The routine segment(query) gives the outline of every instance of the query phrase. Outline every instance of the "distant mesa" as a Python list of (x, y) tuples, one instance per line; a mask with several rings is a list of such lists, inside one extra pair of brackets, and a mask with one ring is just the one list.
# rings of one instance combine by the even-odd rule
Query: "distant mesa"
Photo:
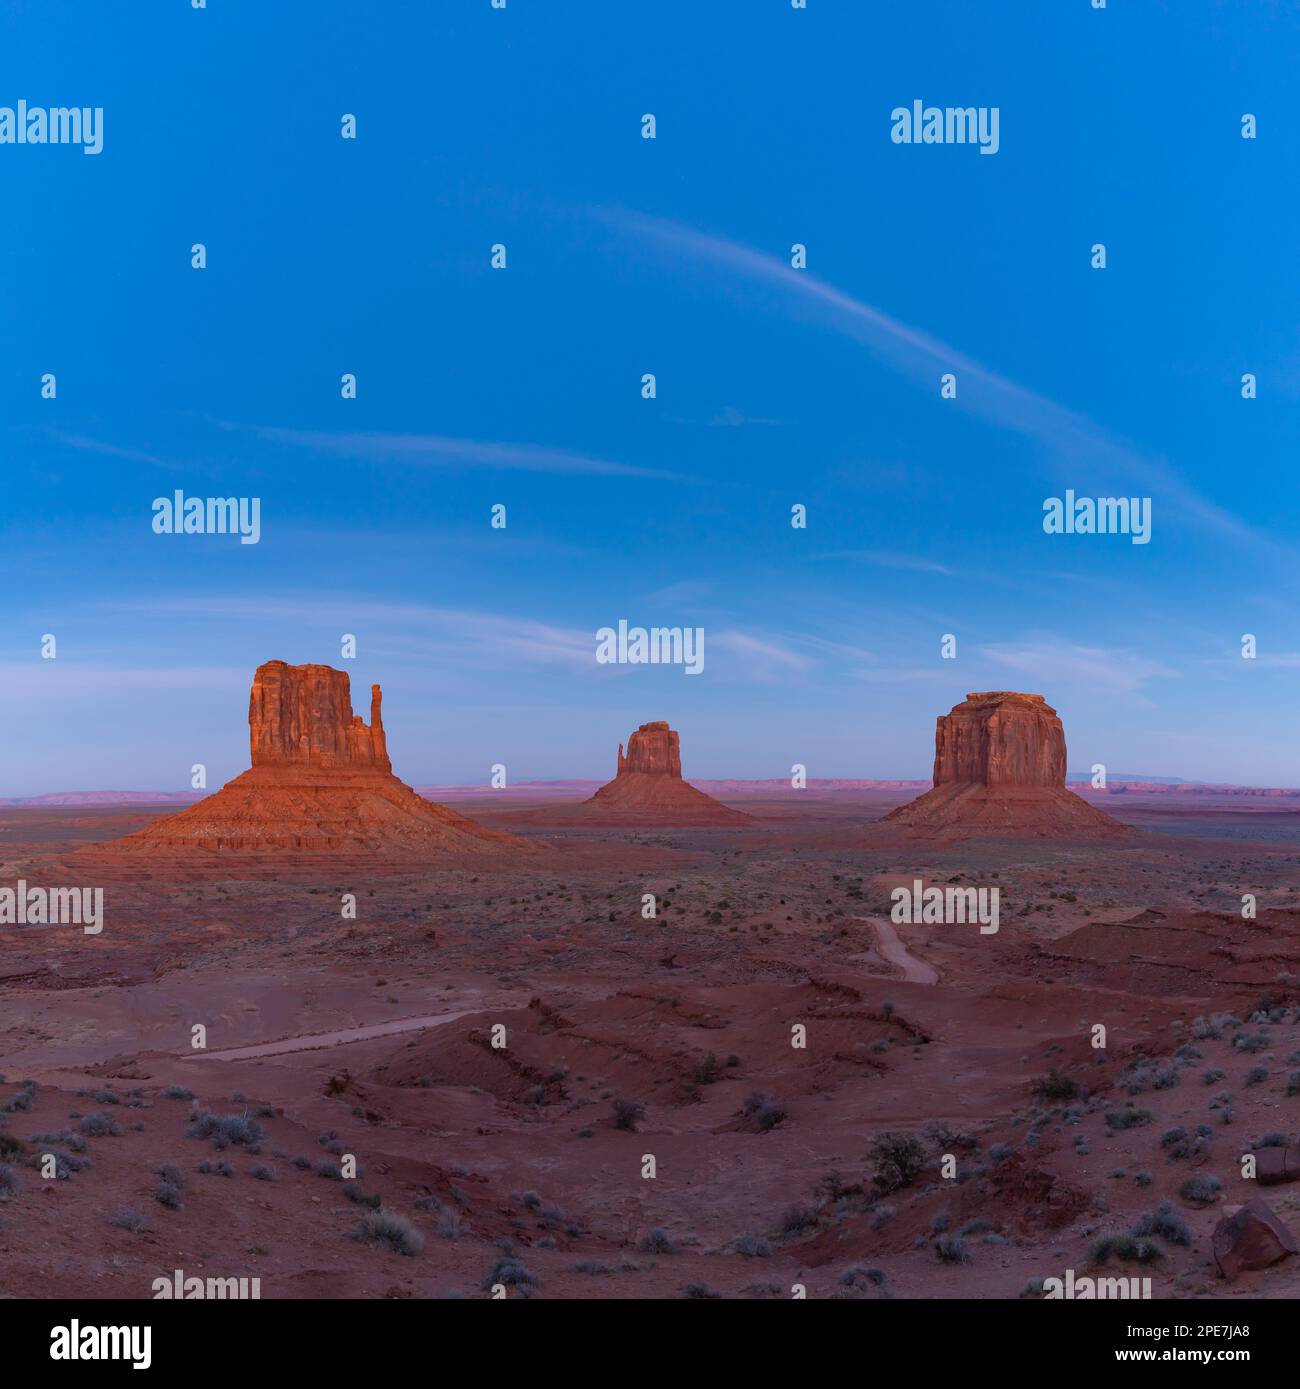
[(419, 855), (426, 853), (479, 854), (531, 847), (514, 836), (490, 831), (445, 806), (427, 801), (392, 774), (382, 719), (380, 686), (372, 685), (370, 725), (352, 712), (348, 674), (325, 665), (291, 665), (274, 659), (257, 668), (248, 702), (252, 767), (214, 794), (113, 844), (113, 850), (134, 853), (179, 850), (281, 854), (298, 850), (331, 853)]
[(994, 691), (973, 693), (937, 721), (933, 789), (883, 817), (879, 823), (903, 829), (913, 837), (947, 839), (990, 837), (1086, 839), (1127, 837), (1138, 833), (1098, 810), (1065, 787), (1066, 751), (1062, 721), (1041, 695)]

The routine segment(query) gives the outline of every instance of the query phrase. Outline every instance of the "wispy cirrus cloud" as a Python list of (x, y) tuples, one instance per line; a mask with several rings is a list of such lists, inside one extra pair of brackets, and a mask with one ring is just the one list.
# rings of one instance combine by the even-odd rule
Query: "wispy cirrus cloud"
[(824, 552), (813, 557), (817, 559), (856, 559), (884, 567), (949, 576), (955, 572), (947, 566), (926, 559), (897, 552), (865, 549)]
[(359, 631), (368, 623), (367, 643), (372, 649), (423, 657), (436, 657), (448, 663), (511, 667), (522, 662), (587, 667), (595, 665), (596, 631), (481, 611), (415, 604), (294, 595), (261, 599), (230, 597), (196, 597), (187, 599), (108, 603), (101, 606), (117, 611), (186, 613), (190, 620), (269, 625), (292, 629), (296, 638), (321, 630), (332, 644), (340, 631)]
[(158, 467), (175, 468), (176, 464), (140, 449), (116, 445), (84, 435), (53, 431), (51, 436), (69, 447)]
[(1096, 485), (1131, 492), (1136, 486), (1155, 495), (1189, 521), (1216, 534), (1283, 555), (1292, 551), (1197, 492), (1162, 461), (1148, 456), (1084, 416), (1014, 382), (935, 337), (910, 326), (804, 270), (794, 271), (786, 261), (726, 238), (642, 213), (596, 207), (585, 209), (590, 217), (691, 263), (720, 266), (736, 276), (777, 289), (789, 303), (870, 350), (891, 366), (934, 387), (941, 372), (954, 372), (963, 384), (958, 403), (992, 422), (1036, 441), (1050, 452), (1057, 466), (1069, 462), (1071, 471), (1061, 473), (1066, 484), (1075, 486), (1079, 477), (1110, 480)]
[(745, 631), (730, 629), (715, 633), (706, 633), (706, 648), (721, 649), (738, 658), (756, 672), (799, 671), (807, 669), (812, 662), (791, 647), (767, 635), (760, 637)]
[(370, 432), (330, 432), (216, 421), (222, 429), (246, 433), (264, 441), (347, 458), (421, 466), (461, 467), (546, 473), (690, 481), (685, 476), (670, 471), (611, 460), (568, 449), (525, 443), (487, 441), (429, 434)]
[(1042, 684), (1064, 684), (1080, 686), (1102, 693), (1134, 695), (1155, 679), (1178, 678), (1179, 672), (1130, 648), (1100, 648), (1049, 638), (1012, 643), (982, 645), (977, 648), (977, 656)]

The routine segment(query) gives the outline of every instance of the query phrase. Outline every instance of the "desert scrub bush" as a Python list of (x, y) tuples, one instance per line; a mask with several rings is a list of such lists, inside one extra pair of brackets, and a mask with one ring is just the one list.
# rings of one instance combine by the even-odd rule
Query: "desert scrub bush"
[(363, 1217), (354, 1237), (358, 1242), (381, 1246), (393, 1252), (407, 1256), (413, 1256), (422, 1250), (424, 1244), (423, 1235), (400, 1213), (380, 1209), (371, 1211)]
[(637, 1132), (637, 1125), (646, 1118), (646, 1106), (639, 1102), (617, 1098), (612, 1101), (612, 1111), (615, 1129)]
[(1247, 1074), (1244, 1080), (1245, 1086), (1251, 1086), (1260, 1084), (1267, 1080), (1269, 1074), (1268, 1069), (1264, 1066), (1260, 1065), (1252, 1068)]
[(78, 1156), (53, 1148), (45, 1148), (32, 1154), (28, 1160), (30, 1166), (43, 1171), (46, 1158), (53, 1158), (56, 1180), (69, 1180), (73, 1174), (90, 1167), (92, 1162), (87, 1158)]
[(672, 1254), (676, 1252), (676, 1245), (669, 1235), (661, 1228), (654, 1228), (643, 1237), (638, 1246), (641, 1252), (656, 1254)]
[(187, 1137), (202, 1140), (210, 1140), (217, 1150), (223, 1150), (230, 1146), (242, 1146), (251, 1151), (256, 1150), (262, 1135), (261, 1125), (246, 1115), (215, 1115), (205, 1111), (197, 1111), (185, 1132)]
[(1217, 1197), (1222, 1185), (1218, 1178), (1208, 1174), (1203, 1174), (1186, 1180), (1179, 1189), (1179, 1194), (1182, 1199), (1192, 1204), (1202, 1206), (1212, 1204)]
[(1153, 1174), (1147, 1171), (1141, 1171), (1135, 1174), (1134, 1180), (1140, 1186), (1150, 1186), (1153, 1182)]
[(1169, 1201), (1162, 1201), (1154, 1211), (1140, 1217), (1130, 1229), (1130, 1234), (1137, 1239), (1155, 1235), (1174, 1245), (1189, 1245), (1191, 1241), (1191, 1231)]
[(159, 1180), (156, 1184), (152, 1193), (153, 1199), (166, 1209), (175, 1211), (182, 1209), (183, 1204), (180, 1185), (164, 1180)]
[(840, 1276), (838, 1281), (841, 1285), (853, 1287), (871, 1284), (878, 1287), (883, 1286), (886, 1276), (884, 1272), (878, 1268), (866, 1268), (861, 1265), (855, 1264), (846, 1269)]
[(888, 1131), (876, 1136), (866, 1156), (877, 1165), (872, 1183), (881, 1194), (887, 1195), (910, 1186), (925, 1167), (925, 1152), (920, 1142), (914, 1136)]
[(756, 1090), (744, 1100), (741, 1111), (744, 1117), (753, 1123), (762, 1131), (769, 1131), (779, 1126), (787, 1117), (785, 1108), (774, 1096)]
[(193, 1092), (183, 1087), (173, 1085), (165, 1088), (161, 1093), (161, 1097), (166, 1099), (188, 1101), (194, 1098)]
[[(1288, 1076), (1286, 1094), (1288, 1097), (1292, 1097), (1300, 1093), (1300, 1071), (1294, 1071)], [(2, 1141), (2, 1136), (0, 1136), (0, 1141)]]
[(10, 1164), (0, 1163), (0, 1200), (7, 1200), (16, 1194), (20, 1185), (16, 1168)]
[(722, 1067), (716, 1055), (711, 1051), (693, 1068), (692, 1077), (694, 1083), (701, 1086), (714, 1084), (721, 1078)]
[(146, 1224), (144, 1217), (137, 1211), (132, 1208), (121, 1208), (111, 1217), (111, 1223), (114, 1227), (137, 1233), (143, 1230)]
[(735, 1251), (745, 1257), (769, 1258), (772, 1254), (772, 1247), (766, 1239), (752, 1234), (747, 1234), (739, 1237), (734, 1243)]
[(270, 1182), (275, 1180), (275, 1172), (273, 1168), (267, 1165), (259, 1164), (253, 1168), (251, 1174), (253, 1178), (257, 1180)]
[(1270, 1039), (1264, 1031), (1247, 1034), (1240, 1034), (1233, 1039), (1233, 1047), (1251, 1054), (1263, 1050), (1270, 1045)]
[(461, 1237), (462, 1230), (462, 1218), (459, 1212), (450, 1207), (445, 1207), (439, 1213), (437, 1232), (440, 1238), (454, 1241)]
[(1150, 1111), (1126, 1105), (1125, 1109), (1107, 1112), (1104, 1117), (1106, 1126), (1114, 1130), (1121, 1131), (1150, 1124), (1154, 1117)]
[(36, 1134), (31, 1137), (30, 1142), (34, 1144), (65, 1144), (73, 1153), (82, 1154), (87, 1151), (87, 1144), (84, 1137), (80, 1135), (67, 1130), (57, 1132)]
[(1178, 1071), (1174, 1066), (1152, 1058), (1141, 1058), (1131, 1063), (1118, 1083), (1128, 1095), (1136, 1095), (1152, 1089), (1167, 1089), (1176, 1087), (1179, 1083)]
[(77, 1130), (83, 1135), (92, 1137), (113, 1136), (120, 1136), (122, 1131), (114, 1116), (105, 1111), (101, 1111), (81, 1117)]
[(483, 1291), (490, 1291), (498, 1284), (508, 1288), (513, 1287), (527, 1298), (539, 1285), (539, 1279), (516, 1256), (507, 1256), (496, 1261), (491, 1271), (485, 1276), (480, 1285)]
[(1094, 1241), (1089, 1250), (1089, 1261), (1094, 1264), (1106, 1264), (1112, 1256), (1124, 1261), (1144, 1263), (1157, 1262), (1164, 1257), (1158, 1246), (1148, 1240), (1136, 1238), (1130, 1234), (1120, 1232), (1107, 1234)]
[(694, 1300), (719, 1300), (723, 1297), (721, 1293), (712, 1289), (707, 1284), (695, 1283), (684, 1288), (682, 1296), (687, 1299)]
[(784, 1210), (779, 1222), (779, 1228), (782, 1234), (788, 1237), (800, 1234), (817, 1226), (818, 1218), (816, 1211), (807, 1205), (794, 1204)]
[(234, 1170), (226, 1161), (212, 1162), (206, 1160), (197, 1165), (197, 1170), (200, 1174), (219, 1176), (225, 1178), (233, 1178)]
[(1083, 1088), (1072, 1079), (1063, 1075), (1053, 1066), (1046, 1075), (1035, 1082), (1032, 1091), (1035, 1097), (1045, 1102), (1067, 1103), (1083, 1097)]
[(942, 1237), (934, 1242), (934, 1247), (937, 1256), (942, 1262), (959, 1264), (969, 1262), (970, 1256), (967, 1241), (959, 1236)]
[(1204, 1085), (1208, 1086), (1216, 1083), (1224, 1078), (1227, 1074), (1223, 1070), (1215, 1068), (1210, 1068), (1203, 1073), (1201, 1078)]

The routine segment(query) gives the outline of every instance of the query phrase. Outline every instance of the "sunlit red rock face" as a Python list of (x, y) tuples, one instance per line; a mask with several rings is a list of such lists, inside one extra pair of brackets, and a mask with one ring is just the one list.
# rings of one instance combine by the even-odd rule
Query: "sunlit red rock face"
[(255, 671), (249, 706), (252, 767), (206, 799), (115, 843), (112, 850), (130, 853), (194, 850), (251, 854), (282, 854), (293, 851), (398, 856), (528, 851), (531, 847), (515, 836), (491, 831), (442, 805), (427, 801), (392, 774), (382, 722), (380, 686), (372, 686), (370, 725), (352, 712), (348, 674), (323, 665), (292, 666), (272, 660)]
[(679, 736), (665, 721), (646, 723), (629, 736), (626, 755), (619, 744), (616, 778), (603, 786), (579, 809), (588, 809), (606, 818), (607, 822), (718, 825), (751, 823), (752, 817), (726, 806), (682, 780)]
[(995, 837), (1082, 839), (1128, 836), (1136, 832), (1105, 815), (1065, 788), (1066, 750), (1062, 722), (1041, 695), (999, 691), (968, 694), (967, 699), (937, 720), (933, 789), (884, 817), (880, 823), (904, 829), (914, 836), (947, 839)]
[(372, 685), (370, 727), (351, 711), (349, 675), (324, 665), (291, 666), (281, 661), (270, 661), (257, 668), (248, 704), (252, 767), (299, 765), (327, 768), (359, 767), (391, 772), (382, 723), (380, 686)]

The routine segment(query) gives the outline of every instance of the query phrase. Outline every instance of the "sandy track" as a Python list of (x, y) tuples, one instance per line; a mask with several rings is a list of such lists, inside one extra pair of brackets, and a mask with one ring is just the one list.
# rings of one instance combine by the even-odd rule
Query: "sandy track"
[(911, 954), (903, 943), (891, 922), (883, 917), (857, 917), (872, 924), (877, 933), (881, 954), (888, 962), (901, 970), (905, 980), (921, 984), (932, 985), (939, 983), (939, 974), (932, 966)]
[(198, 1061), (209, 1060), (242, 1060), (310, 1050), (323, 1049), (410, 1031), (423, 1030), (446, 1023), (480, 1010), (469, 1009), (437, 1015), (404, 1019), (319, 1034), (307, 1034), (249, 1046), (218, 1051), (189, 1054), (179, 1059)]

